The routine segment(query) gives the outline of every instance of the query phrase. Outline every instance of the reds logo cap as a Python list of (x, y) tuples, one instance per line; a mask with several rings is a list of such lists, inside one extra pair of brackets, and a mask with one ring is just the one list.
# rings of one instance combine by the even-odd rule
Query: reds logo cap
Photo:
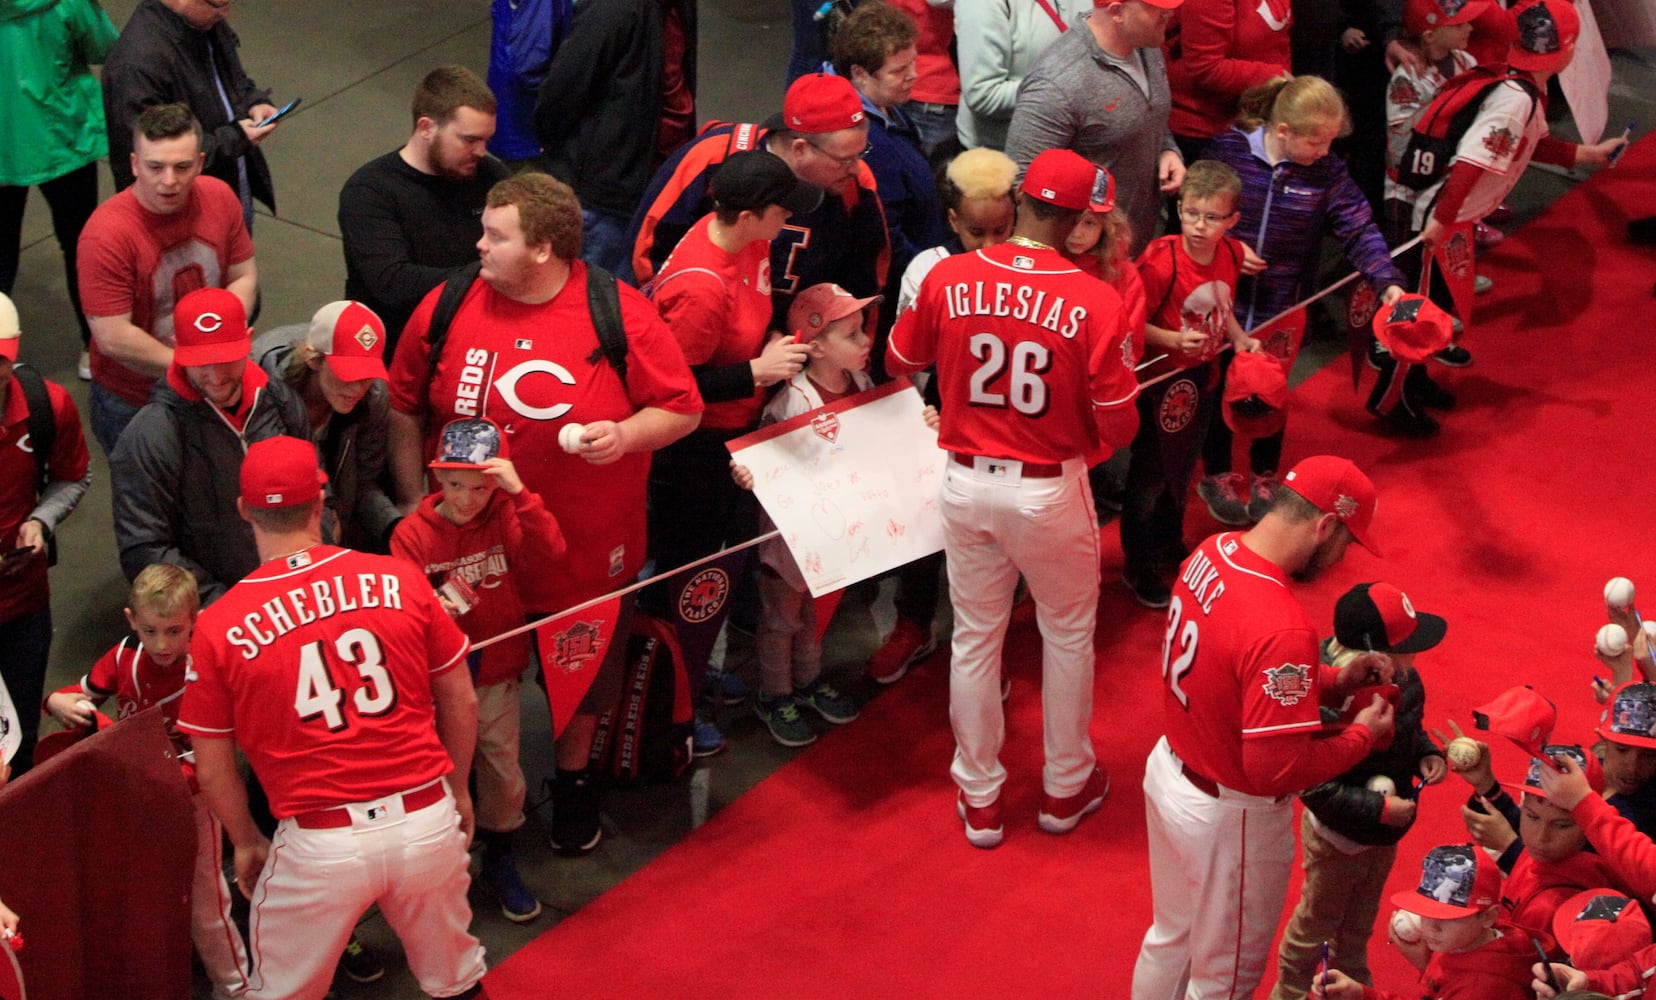
[(1558, 944), (1570, 957), (1572, 965), (1581, 969), (1606, 969), (1618, 964), (1652, 943), (1652, 929), (1641, 908), (1628, 896), (1606, 888), (1596, 888), (1582, 891), (1566, 900), (1555, 912), (1551, 927)]
[(1606, 740), (1623, 745), (1656, 749), (1656, 684), (1645, 682), (1630, 682), (1616, 688), (1602, 713), (1597, 733)]
[(1351, 650), (1396, 653), (1414, 653), (1430, 649), (1439, 644), (1446, 633), (1446, 621), (1438, 616), (1416, 611), (1406, 594), (1389, 583), (1375, 582), (1356, 585), (1337, 601), (1334, 618), (1335, 637), (1341, 645)]
[(1059, 148), (1046, 150), (1035, 157), (1026, 170), (1021, 190), (1025, 195), (1063, 209), (1109, 211), (1113, 204), (1113, 182), (1107, 172), (1072, 150)]
[(1376, 311), (1371, 324), (1375, 336), (1392, 355), (1401, 361), (1413, 364), (1423, 363), (1438, 351), (1449, 345), (1452, 337), (1452, 317), (1426, 297), (1418, 294), (1404, 294), (1390, 306), (1382, 306)]
[(325, 357), (328, 367), (342, 381), (351, 382), (369, 379), (389, 379), (383, 359), (385, 333), (383, 323), (373, 311), (359, 302), (346, 300), (329, 303), (317, 311), (312, 318), (306, 340), (307, 344)]
[(1507, 64), (1516, 69), (1535, 71), (1558, 71), (1570, 62), (1580, 29), (1579, 15), (1570, 0), (1530, 0), (1511, 9), (1511, 14), (1517, 29), (1517, 36), (1509, 48)]
[(1462, 24), (1474, 20), (1491, 6), (1491, 0), (1405, 0), (1404, 21), (1406, 31), (1411, 35), (1418, 36), (1431, 28)]
[(1240, 352), (1234, 358), (1226, 378), (1222, 407), (1222, 416), (1227, 426), (1238, 435), (1256, 438), (1267, 437), (1280, 431), (1285, 424), (1288, 387), (1286, 370), (1278, 359), (1267, 353)]
[(796, 343), (807, 344), (835, 321), (861, 313), (865, 307), (881, 302), (884, 297), (879, 295), (859, 299), (837, 284), (821, 283), (809, 287), (795, 296), (788, 313), (788, 330), (795, 338)]
[(1371, 481), (1348, 459), (1325, 455), (1306, 458), (1296, 465), (1283, 479), (1283, 484), (1322, 512), (1335, 514), (1346, 526), (1356, 541), (1377, 557), (1381, 554), (1372, 539), (1372, 523), (1377, 502), (1377, 493)]
[(292, 507), (307, 503), (319, 497), (328, 478), (320, 468), (316, 449), (310, 442), (287, 436), (278, 436), (256, 442), (249, 446), (243, 461), (240, 474), (240, 493), (242, 502), (249, 507), (263, 509)]
[(850, 82), (843, 77), (821, 73), (812, 73), (799, 78), (788, 88), (783, 101), (782, 124), (786, 130), (807, 134), (819, 134), (853, 128), (867, 121), (861, 99)]
[(0, 292), (0, 358), (15, 361), (18, 355), (20, 340), (20, 328), (19, 315), (14, 303), (6, 294)]
[(481, 471), (485, 462), (493, 458), (509, 458), (509, 449), (504, 435), (498, 425), (486, 418), (460, 418), (445, 424), (440, 437), (437, 457), (429, 466), (435, 469), (463, 469)]
[(1478, 914), (1499, 902), (1502, 882), (1501, 872), (1495, 861), (1474, 844), (1442, 845), (1429, 851), (1422, 862), (1422, 873), (1418, 888), (1394, 893), (1389, 901), (1398, 908), (1421, 916), (1441, 919), (1455, 919)]
[(250, 351), (250, 334), (243, 305), (236, 295), (224, 289), (204, 288), (185, 294), (174, 309), (175, 363), (181, 367), (202, 366), (227, 363), (247, 359)]

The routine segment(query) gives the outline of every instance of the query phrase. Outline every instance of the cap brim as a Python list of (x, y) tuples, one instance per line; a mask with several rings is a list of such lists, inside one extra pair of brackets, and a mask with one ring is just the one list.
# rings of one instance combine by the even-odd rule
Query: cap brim
[(179, 367), (195, 367), (229, 363), (250, 358), (251, 342), (245, 339), (238, 342), (215, 343), (175, 348), (174, 361)]
[(1397, 908), (1425, 917), (1440, 919), (1456, 919), (1481, 913), (1480, 908), (1454, 906), (1422, 895), (1416, 890), (1400, 890), (1392, 895), (1390, 902)]
[(439, 460), (428, 463), (428, 468), (435, 469), (454, 469), (478, 471), (485, 471), (485, 465), (475, 463)]
[(335, 375), (343, 381), (352, 382), (370, 379), (388, 380), (388, 370), (380, 359), (368, 357), (345, 357), (337, 355), (326, 355), (326, 362)]
[(1442, 617), (1418, 611), (1415, 616), (1416, 629), (1402, 642), (1377, 651), (1396, 653), (1415, 653), (1431, 649), (1440, 643), (1446, 634), (1446, 621)]
[(1493, 0), (1470, 0), (1456, 16), (1439, 22), (1433, 27), (1453, 26), (1471, 22), (1481, 15), (1493, 5)]
[(0, 338), (0, 357), (7, 360), (16, 361), (19, 353), (20, 342), (20, 338), (16, 337), (9, 337), (7, 338)]
[(1625, 746), (1631, 746), (1649, 749), (1656, 749), (1656, 738), (1626, 733), (1614, 732), (1609, 726), (1601, 724), (1594, 732), (1607, 741)]

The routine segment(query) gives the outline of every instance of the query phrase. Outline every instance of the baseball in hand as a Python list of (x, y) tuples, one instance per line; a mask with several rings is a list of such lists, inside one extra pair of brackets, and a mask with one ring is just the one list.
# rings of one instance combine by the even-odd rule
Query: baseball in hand
[(1421, 937), (1421, 925), (1419, 916), (1406, 910), (1396, 910), (1391, 919), (1391, 930), (1394, 937), (1399, 941), (1410, 944), (1417, 943)]
[(1623, 610), (1633, 607), (1635, 598), (1635, 588), (1633, 582), (1625, 577), (1616, 577), (1609, 580), (1604, 587), (1604, 598), (1607, 606)]
[(1368, 780), (1366, 784), (1368, 789), (1379, 793), (1385, 796), (1392, 796), (1396, 794), (1396, 786), (1392, 779), (1385, 775), (1375, 775)]
[(1624, 652), (1628, 645), (1628, 637), (1626, 631), (1621, 625), (1614, 623), (1607, 623), (1598, 630), (1595, 640), (1595, 649), (1601, 655), (1609, 657), (1618, 656)]
[(1483, 749), (1476, 740), (1466, 737), (1458, 737), (1450, 741), (1446, 749), (1446, 753), (1449, 763), (1458, 770), (1466, 770), (1477, 766), (1482, 758)]
[(96, 706), (88, 700), (84, 699), (80, 699), (75, 702), (75, 708), (90, 717), (96, 712)]
[(563, 450), (574, 455), (580, 451), (582, 437), (585, 432), (585, 424), (575, 423), (567, 423), (560, 429), (558, 440)]

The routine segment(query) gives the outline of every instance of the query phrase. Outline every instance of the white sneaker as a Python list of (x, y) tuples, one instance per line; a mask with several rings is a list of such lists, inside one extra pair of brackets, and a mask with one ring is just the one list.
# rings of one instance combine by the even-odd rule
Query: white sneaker
[(77, 368), (77, 376), (83, 381), (91, 381), (90, 356), (88, 350), (83, 350), (79, 356)]

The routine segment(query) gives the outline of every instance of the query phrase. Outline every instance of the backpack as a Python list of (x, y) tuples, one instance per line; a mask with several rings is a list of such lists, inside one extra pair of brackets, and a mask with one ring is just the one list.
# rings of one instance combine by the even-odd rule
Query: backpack
[(693, 712), (684, 657), (671, 624), (640, 610), (634, 614), (627, 644), (623, 687), (619, 703), (598, 719), (589, 759), (590, 771), (618, 785), (668, 783), (682, 777), (692, 764)]
[[(28, 364), (19, 362), (13, 365), (13, 373), (22, 388), (28, 412), (27, 423), (30, 446), (37, 469), (37, 494), (44, 491), (50, 481), (49, 465), (52, 451), (55, 445), (56, 427), (48, 390), (44, 378)], [(48, 566), (55, 566), (57, 562), (57, 544), (54, 532), (47, 532)]]
[[(617, 281), (613, 275), (601, 268), (589, 265), (587, 282), (588, 304), (599, 344), (586, 361), (595, 365), (601, 358), (607, 359), (625, 386), (627, 375), (628, 340), (622, 318)], [(429, 348), (429, 375), (434, 376), (453, 320), (463, 299), (479, 275), (482, 262), (476, 260), (446, 279), (433, 311), (427, 333)]]
[(1531, 99), (1530, 117), (1534, 115), (1541, 96), (1538, 88), (1526, 78), (1510, 75), (1505, 66), (1485, 67), (1480, 66), (1468, 70), (1447, 81), (1412, 125), (1407, 145), (1396, 170), (1398, 184), (1415, 191), (1425, 191), (1441, 181), (1448, 173), (1461, 140), (1477, 118), (1485, 98), (1494, 87), (1510, 80), (1524, 89)]

